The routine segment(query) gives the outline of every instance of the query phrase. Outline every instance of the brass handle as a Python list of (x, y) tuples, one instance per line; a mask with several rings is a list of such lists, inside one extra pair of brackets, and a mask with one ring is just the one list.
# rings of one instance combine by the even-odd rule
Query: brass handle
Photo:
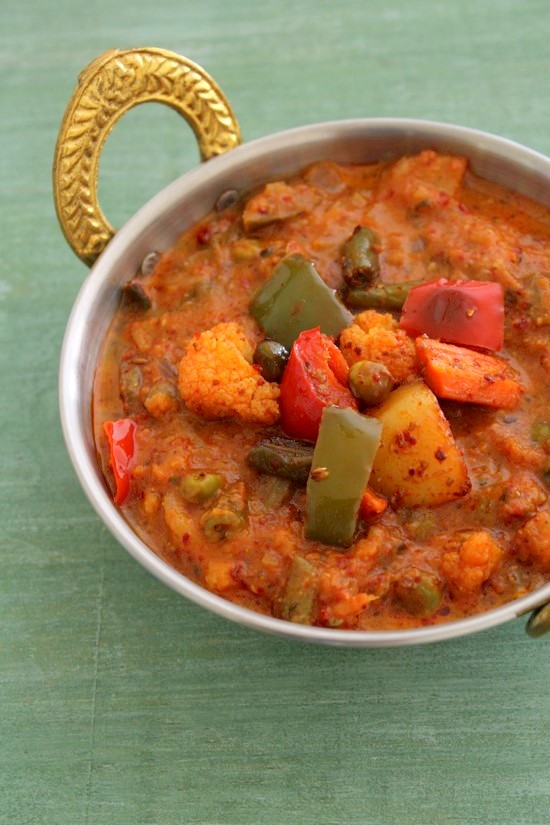
[(526, 631), (531, 637), (536, 638), (550, 632), (550, 603), (547, 603), (533, 612), (526, 626)]
[(163, 103), (173, 108), (185, 118), (192, 128), (197, 139), (202, 161), (223, 153), (241, 143), (239, 127), (228, 101), (212, 78), (199, 66), (175, 53), (155, 48), (139, 48), (122, 51), (112, 50), (95, 59), (81, 74), (64, 116), (56, 145), (53, 170), (53, 185), (56, 210), (63, 231), (74, 252), (90, 266), (110, 241), (115, 231), (103, 214), (98, 201), (98, 174), (101, 151), (109, 134), (116, 123), (128, 110), (139, 104), (151, 101)]

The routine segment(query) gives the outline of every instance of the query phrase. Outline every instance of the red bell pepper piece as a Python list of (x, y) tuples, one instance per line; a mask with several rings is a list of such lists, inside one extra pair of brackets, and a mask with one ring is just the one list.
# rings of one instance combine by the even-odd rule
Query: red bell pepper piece
[(110, 463), (116, 483), (116, 489), (114, 500), (117, 505), (121, 505), (129, 495), (131, 474), (130, 469), (135, 450), (135, 439), (136, 423), (130, 419), (121, 419), (113, 422), (108, 421), (104, 423), (104, 431), (108, 439), (110, 454)]
[(328, 406), (347, 407), (357, 409), (357, 401), (347, 386), (348, 366), (342, 354), (331, 338), (322, 333), (318, 327), (301, 333), (294, 343), (281, 383), (280, 403), (282, 428), (290, 436), (294, 438), (313, 441), (317, 439), (323, 409)]
[(425, 334), (432, 338), (455, 344), (485, 348), (497, 351), (502, 348), (504, 335), (504, 303), (502, 286), (494, 282), (472, 281), (452, 281), (440, 279), (413, 287), (408, 294), (403, 307), (400, 327), (414, 337)]

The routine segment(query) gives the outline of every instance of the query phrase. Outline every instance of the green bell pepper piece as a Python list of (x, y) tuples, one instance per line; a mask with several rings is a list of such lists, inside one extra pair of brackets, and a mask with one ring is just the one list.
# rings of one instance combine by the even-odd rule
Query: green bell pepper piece
[(340, 301), (335, 292), (326, 285), (316, 270), (313, 263), (300, 254), (291, 254), (282, 259), (275, 268), (268, 281), (261, 287), (252, 300), (250, 308), (251, 313), (268, 336), (289, 349), (302, 331), (318, 327), (327, 335), (334, 337), (353, 322), (353, 316)]
[(306, 500), (306, 536), (328, 545), (347, 547), (353, 543), (361, 499), (367, 486), (375, 456), (380, 442), (382, 424), (376, 419), (365, 416), (349, 408), (338, 408), (333, 406), (324, 408), (318, 439), (315, 447), (312, 466), (307, 485)]

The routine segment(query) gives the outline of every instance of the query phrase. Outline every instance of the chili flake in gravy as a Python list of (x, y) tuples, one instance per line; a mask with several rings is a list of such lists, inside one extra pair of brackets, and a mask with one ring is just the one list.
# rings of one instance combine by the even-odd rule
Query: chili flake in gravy
[(117, 504), (138, 534), (169, 564), (213, 592), (250, 609), (297, 622), (340, 628), (398, 629), (453, 620), (488, 610), (541, 586), (550, 574), (550, 217), (545, 208), (470, 173), (465, 159), (428, 151), (392, 162), (352, 166), (318, 162), (290, 180), (272, 182), (245, 200), (209, 214), (160, 257), (153, 271), (128, 282), (104, 347), (95, 381), (93, 412), (98, 455)]

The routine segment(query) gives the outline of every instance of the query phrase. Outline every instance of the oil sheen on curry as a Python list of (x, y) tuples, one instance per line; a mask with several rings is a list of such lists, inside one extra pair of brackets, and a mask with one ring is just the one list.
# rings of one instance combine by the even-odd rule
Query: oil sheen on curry
[(96, 444), (105, 477), (125, 518), (159, 556), (213, 593), (253, 610), (294, 622), (345, 629), (400, 629), (450, 621), (487, 611), (543, 585), (550, 574), (550, 215), (543, 207), (472, 174), (465, 159), (427, 151), (391, 162), (352, 166), (320, 161), (289, 180), (271, 182), (241, 200), (221, 196), (216, 209), (126, 285), (96, 373), (93, 407)]

